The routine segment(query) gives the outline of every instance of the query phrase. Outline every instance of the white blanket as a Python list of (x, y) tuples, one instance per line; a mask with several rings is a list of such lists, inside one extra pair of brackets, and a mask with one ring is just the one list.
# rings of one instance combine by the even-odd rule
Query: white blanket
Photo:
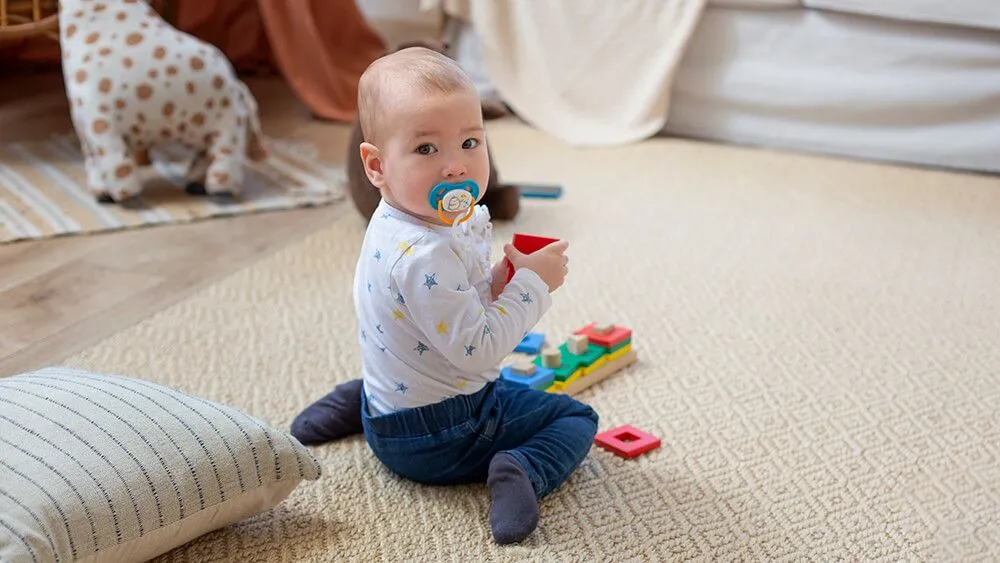
[[(672, 79), (707, 0), (572, 0), (513, 0), (497, 1), (443, 0), (445, 11), (470, 20), (480, 38), (484, 65), (500, 96), (526, 121), (573, 146), (602, 146), (631, 143), (654, 135), (663, 128), (668, 115)], [(424, 0), (424, 8), (442, 3)]]

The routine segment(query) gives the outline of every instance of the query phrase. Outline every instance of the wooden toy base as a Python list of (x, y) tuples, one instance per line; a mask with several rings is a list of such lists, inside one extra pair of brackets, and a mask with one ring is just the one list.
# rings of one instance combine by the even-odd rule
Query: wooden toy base
[(577, 394), (628, 367), (637, 360), (637, 352), (634, 347), (620, 357), (608, 362), (589, 373), (573, 381), (566, 385), (561, 389), (551, 389), (547, 392), (572, 395)]

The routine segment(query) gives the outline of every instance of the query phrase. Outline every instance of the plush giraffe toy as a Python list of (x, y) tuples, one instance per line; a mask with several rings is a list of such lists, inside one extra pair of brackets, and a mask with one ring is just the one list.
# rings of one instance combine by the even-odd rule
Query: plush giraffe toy
[(198, 155), (189, 174), (189, 193), (238, 196), (241, 192), (245, 161), (266, 159), (256, 101), (221, 50), (169, 25), (144, 0), (60, 0), (59, 26), (65, 84), (73, 123), (84, 155), (88, 187), (102, 203), (124, 202), (140, 194), (142, 187), (137, 167), (149, 164), (149, 148), (161, 143), (176, 143), (195, 150)]

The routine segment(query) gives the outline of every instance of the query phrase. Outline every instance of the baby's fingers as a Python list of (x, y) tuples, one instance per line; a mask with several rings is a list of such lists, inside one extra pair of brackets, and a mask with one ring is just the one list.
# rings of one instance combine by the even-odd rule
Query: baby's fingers
[(565, 240), (560, 240), (549, 244), (541, 249), (544, 251), (550, 252), (558, 254), (564, 253), (568, 247), (569, 243)]

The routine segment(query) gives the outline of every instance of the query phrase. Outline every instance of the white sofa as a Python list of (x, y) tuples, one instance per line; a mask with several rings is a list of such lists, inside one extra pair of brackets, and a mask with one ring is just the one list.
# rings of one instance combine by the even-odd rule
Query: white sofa
[[(669, 117), (660, 134), (696, 137), (719, 141), (980, 172), (1000, 173), (1000, 0), (708, 0), (671, 83)], [(459, 33), (454, 55), (474, 76), (485, 94), (494, 88), (477, 46), (477, 30), (466, 21)]]

